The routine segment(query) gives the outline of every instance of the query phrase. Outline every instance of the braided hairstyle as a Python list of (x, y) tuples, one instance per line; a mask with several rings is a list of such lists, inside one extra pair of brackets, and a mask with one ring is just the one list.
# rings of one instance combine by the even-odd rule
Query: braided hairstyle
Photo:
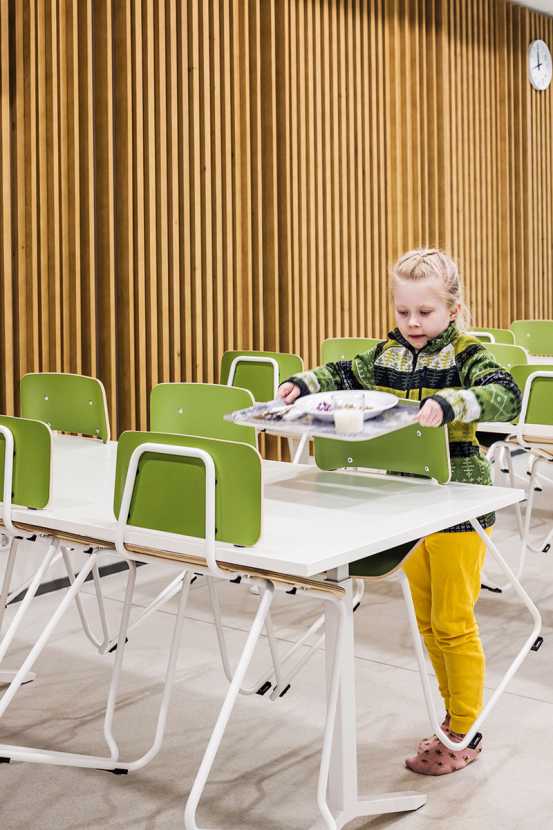
[(458, 267), (452, 258), (444, 252), (433, 248), (421, 248), (409, 251), (400, 256), (390, 270), (392, 291), (395, 281), (400, 280), (422, 281), (428, 279), (434, 279), (438, 281), (441, 295), (451, 311), (458, 309), (455, 321), (457, 328), (462, 331), (466, 330), (470, 324), (470, 311), (465, 302), (463, 284)]

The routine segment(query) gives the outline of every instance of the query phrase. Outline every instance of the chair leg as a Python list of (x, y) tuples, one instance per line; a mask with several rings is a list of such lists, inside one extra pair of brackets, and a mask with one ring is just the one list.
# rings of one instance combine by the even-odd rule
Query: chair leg
[(535, 483), (541, 478), (540, 473), (540, 467), (545, 464), (550, 463), (547, 459), (540, 457), (535, 457), (530, 468), (530, 473), (529, 494), (527, 503), (523, 533), (523, 542), (530, 551), (537, 553), (548, 552), (553, 533), (553, 529), (538, 541), (530, 538), (530, 528), (535, 496)]
[[(136, 618), (133, 622), (129, 624), (127, 635), (145, 622), (148, 617), (174, 597), (181, 590), (183, 580), (187, 571), (183, 571), (168, 584), (149, 604)], [(118, 639), (117, 637), (108, 642), (105, 647), (104, 651), (109, 652), (117, 645)]]
[(12, 538), (2, 584), (2, 588), (0, 594), (0, 636), (1, 636), (3, 621), (8, 602), (9, 591), (13, 574), (19, 541), (18, 539)]
[(22, 600), (12, 620), (0, 642), (0, 664), (4, 658), (31, 603), (40, 585), (44, 575), (56, 557), (59, 545), (58, 540), (50, 543), (48, 550), (44, 558), (32, 579)]
[[(520, 504), (516, 503), (517, 519), (521, 541), (521, 547), (519, 559), (515, 574), (517, 580), (521, 579), (525, 567), (528, 550), (535, 552), (547, 552), (546, 547), (553, 537), (553, 530), (543, 539), (538, 543), (530, 540), (530, 527), (535, 498), (535, 482), (539, 474), (540, 463), (546, 459), (535, 458), (530, 469), (530, 478), (528, 486), (528, 495), (523, 520), (522, 518)], [(490, 578), (487, 572), (482, 571), (483, 585), (498, 592), (509, 592), (513, 587), (511, 580), (501, 585), (496, 585), (494, 579)]]
[(404, 572), (401, 570), (397, 572), (406, 608), (408, 622), (412, 641), (418, 666), (424, 698), (429, 718), (432, 728), (437, 735), (444, 734), (438, 719), (432, 691), (428, 675), (424, 648), (418, 625), (412, 596), (408, 580)]
[(106, 711), (104, 721), (104, 736), (110, 750), (112, 760), (117, 760), (119, 756), (119, 749), (113, 734), (113, 720), (118, 690), (121, 676), (132, 602), (136, 580), (136, 563), (132, 560), (128, 560), (128, 576), (123, 607), (111, 682), (106, 705)]
[[(91, 571), (96, 560), (96, 554), (92, 554), (73, 584), (69, 589), (46, 625), (10, 684), (0, 700), (0, 717), (3, 715), (36, 660), (41, 653), (58, 623), (81, 588), (86, 578)], [(2, 643), (1, 650), (5, 652), (7, 648), (4, 641), (14, 639), (11, 625)], [(27, 599), (27, 594), (22, 603)], [(13, 621), (16, 622), (17, 614)]]
[[(214, 578), (208, 575), (206, 577), (215, 626), (224, 673), (230, 684), (233, 678), (233, 673), (225, 637), (217, 586)], [(269, 678), (275, 676), (278, 684), (282, 675), (281, 662), (273, 632), (271, 616), (269, 612), (266, 619), (265, 626), (272, 662), (272, 668), (264, 671), (260, 679), (252, 685), (240, 687), (240, 694), (245, 695), (255, 694)]]
[[(116, 700), (121, 674), (129, 619), (136, 576), (136, 564), (129, 560), (129, 574), (118, 640), (118, 645), (109, 693), (104, 722), (104, 734), (110, 750), (110, 757), (86, 755), (33, 748), (4, 745), (0, 745), (0, 755), (14, 760), (20, 761), (102, 769), (121, 772), (137, 770), (146, 765), (158, 752), (162, 743), (173, 684), (184, 619), (184, 613), (192, 572), (188, 572), (181, 589), (181, 595), (169, 654), (164, 687), (154, 740), (148, 751), (135, 761), (129, 762), (119, 761), (119, 749), (113, 735), (112, 727)], [(31, 664), (41, 651), (55, 626), (95, 565), (95, 555), (91, 555), (91, 559), (78, 575), (62, 602), (48, 623), (28, 659)], [(18, 673), (23, 674), (26, 670), (27, 660)], [(4, 706), (5, 696), (0, 702)], [(12, 690), (13, 683), (6, 694)]]
[[(324, 632), (309, 644), (307, 642), (311, 636), (321, 629), (325, 622), (325, 615), (321, 614), (281, 658), (282, 673), (280, 682), (276, 682), (270, 696), (270, 700), (276, 700), (290, 684), (293, 679), (302, 671), (321, 646), (325, 637)], [(365, 587), (363, 579), (353, 579), (355, 590), (352, 600), (353, 612), (358, 608), (364, 594)], [(305, 649), (290, 668), (290, 662), (293, 656), (305, 643)], [(259, 686), (271, 681), (273, 675), (269, 674), (264, 676), (259, 682)]]
[(186, 608), (193, 571), (186, 571), (181, 584), (179, 601), (168, 658), (163, 691), (154, 738), (151, 746), (141, 757), (124, 765), (126, 769), (130, 772), (140, 769), (150, 762), (158, 753), (162, 745), (174, 682), (177, 662), (185, 619), (184, 613)]
[[(99, 583), (99, 572), (96, 564), (92, 570), (95, 586), (103, 638), (102, 641), (96, 637), (90, 628), (84, 608), (79, 593), (75, 597), (75, 601), (83, 630), (85, 635), (95, 647), (102, 654), (109, 640), (107, 629), (107, 623), (101, 590)], [(71, 586), (74, 582), (75, 578), (69, 553), (69, 548), (62, 546), (61, 550), (68, 578)]]
[(528, 610), (533, 620), (532, 631), (512, 662), (486, 705), (462, 741), (458, 743), (452, 742), (447, 734), (442, 730), (437, 718), (426, 670), (422, 642), (416, 621), (414, 607), (407, 579), (404, 574), (400, 572), (401, 585), (406, 604), (410, 628), (415, 648), (424, 695), (432, 727), (444, 745), (453, 750), (465, 749), (473, 740), (500, 698), (508, 684), (524, 660), (535, 645), (542, 626), (540, 613), (493, 542), (483, 529), (477, 520), (471, 520), (471, 524), (485, 544), (488, 550), (508, 577), (510, 583)]
[(264, 588), (257, 611), (234, 675), (213, 730), (185, 807), (184, 822), (186, 830), (200, 830), (196, 822), (196, 814), (198, 805), (237, 698), (262, 630), (274, 596), (274, 587), (272, 583), (266, 582)]

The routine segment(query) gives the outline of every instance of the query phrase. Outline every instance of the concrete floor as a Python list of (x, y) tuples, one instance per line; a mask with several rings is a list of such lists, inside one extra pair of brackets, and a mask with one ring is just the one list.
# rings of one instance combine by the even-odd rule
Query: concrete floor
[[(545, 645), (530, 655), (485, 727), (484, 751), (477, 763), (458, 773), (434, 780), (417, 776), (403, 768), (403, 760), (429, 731), (398, 584), (388, 583), (369, 589), (355, 617), (360, 788), (367, 792), (413, 789), (429, 794), (427, 804), (415, 813), (355, 821), (347, 828), (384, 828), (474, 830), (549, 830), (553, 825), (553, 663), (550, 656), (553, 628), (553, 554), (530, 556), (525, 583), (543, 614)], [(101, 771), (18, 763), (0, 765), (0, 830), (77, 830), (81, 828), (152, 830), (183, 827), (183, 806), (227, 686), (221, 666), (204, 580), (197, 580), (191, 591), (166, 740), (156, 760), (139, 772), (121, 778)], [(319, 651), (283, 699), (274, 702), (256, 695), (239, 699), (198, 812), (201, 827), (249, 830), (306, 830), (317, 818), (316, 788), (324, 711), (323, 654)], [(38, 680), (22, 689), (1, 722), (0, 741), (79, 752), (106, 753), (102, 735), (103, 708), (113, 658), (98, 656), (83, 635), (74, 609), (66, 615), (37, 665)], [(116, 724), (123, 758), (137, 757), (148, 747), (160, 694), (160, 683), (176, 609), (173, 601), (130, 638)], [(487, 688), (491, 690), (531, 627), (513, 592), (500, 596), (483, 592), (477, 608), (488, 661)], [(223, 585), (220, 592), (230, 650), (236, 658), (258, 600), (243, 586)], [(273, 620), (283, 647), (313, 619), (319, 608), (314, 601), (282, 595), (276, 598)], [(60, 594), (37, 598), (5, 665), (17, 666)], [(143, 607), (164, 584), (162, 565), (140, 568), (135, 603)], [(500, 514), (495, 538), (512, 563), (519, 546), (512, 512)], [(115, 630), (119, 619), (125, 574), (104, 578), (108, 614)], [(541, 494), (537, 520), (546, 520), (553, 488)], [(252, 668), (253, 676), (266, 662), (264, 642)], [(93, 614), (95, 603), (88, 585), (84, 602)]]

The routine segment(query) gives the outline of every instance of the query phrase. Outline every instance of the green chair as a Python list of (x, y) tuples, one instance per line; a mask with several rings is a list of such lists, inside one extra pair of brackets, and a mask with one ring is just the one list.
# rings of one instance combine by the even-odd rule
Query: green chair
[[(129, 629), (128, 624), (136, 573), (133, 548), (126, 539), (130, 530), (137, 527), (166, 534), (165, 551), (142, 547), (134, 549), (159, 561), (182, 561), (178, 608), (171, 645), (154, 744), (144, 756), (132, 765), (133, 770), (146, 763), (159, 751), (164, 730), (184, 619), (184, 612), (192, 575), (198, 568), (215, 578), (229, 579), (236, 575), (231, 568), (222, 569), (215, 557), (215, 541), (241, 546), (255, 545), (261, 533), (262, 497), (261, 459), (256, 449), (249, 444), (196, 436), (157, 433), (124, 432), (119, 439), (113, 505), (119, 529), (116, 551), (129, 562), (129, 581), (118, 640), (110, 700), (115, 699)], [(251, 656), (269, 612), (275, 586), (263, 581), (260, 602), (249, 639), (252, 647), (250, 652), (242, 655), (228, 693), (221, 732), (213, 751), (215, 755), (249, 664)], [(174, 534), (189, 540), (191, 547), (189, 557), (172, 554)], [(107, 732), (111, 734), (111, 722), (106, 722)], [(157, 408), (160, 401), (154, 396), (153, 401)], [(158, 544), (163, 545), (163, 535)]]
[[(11, 503), (38, 509), (44, 508), (48, 503), (50, 491), (51, 432), (47, 425), (40, 421), (21, 417), (0, 416), (0, 426), (2, 433), (0, 440), (0, 475), (4, 483), (3, 516), (11, 526), (9, 498)], [(12, 460), (9, 449), (6, 457), (6, 440), (10, 443), (10, 437), (5, 434), (10, 433), (13, 444)], [(4, 520), (4, 524), (8, 530), (8, 526)], [(12, 526), (9, 532), (14, 532)]]
[(516, 320), (510, 325), (513, 332), (516, 344), (523, 346), (532, 355), (536, 355), (553, 356), (553, 320)]
[(345, 338), (328, 338), (323, 341), (321, 345), (321, 363), (323, 364), (345, 360), (351, 360), (357, 355), (365, 352), (371, 349), (378, 344), (382, 340), (375, 338), (359, 338), (347, 337)]
[[(31, 581), (10, 592), (10, 588), (19, 541), (24, 534), (23, 530), (14, 525), (12, 515), (12, 505), (19, 505), (39, 510), (47, 506), (50, 495), (51, 465), (51, 432), (47, 425), (39, 421), (16, 417), (0, 416), (0, 475), (3, 486), (1, 512), (3, 529), (9, 540), (9, 550), (0, 593), (0, 632), (7, 605), (27, 587), (26, 593), (18, 611), (18, 623), (11, 626), (0, 644), (0, 662), (3, 660), (19, 626), (20, 621), (39, 587), (41, 578), (51, 563), (53, 554), (51, 545), (35, 576)], [(13, 672), (0, 672), (0, 682), (7, 682), (13, 678)]]
[[(127, 510), (126, 524), (189, 536), (205, 536), (206, 519), (204, 505), (206, 500), (205, 465), (201, 459), (185, 453), (181, 456), (179, 448), (192, 449), (208, 453), (214, 463), (217, 483), (215, 490), (215, 540), (246, 546), (254, 545), (259, 537), (261, 525), (261, 460), (256, 448), (246, 444), (196, 436), (167, 434), (152, 432), (126, 432), (121, 435), (118, 445), (114, 497), (114, 513), (118, 515)], [(134, 479), (132, 489), (132, 502), (122, 508), (123, 488), (128, 475)], [(139, 449), (140, 465), (129, 473), (130, 458)], [(152, 453), (145, 449), (150, 444), (159, 445), (157, 452)], [(169, 448), (162, 453), (160, 446)]]
[(254, 400), (250, 390), (224, 385), (196, 383), (162, 383), (154, 387), (150, 394), (150, 429), (154, 432), (185, 434), (237, 441), (256, 446), (256, 429), (223, 420), (224, 416), (238, 410), (253, 406)]
[[(409, 474), (432, 479), (440, 484), (445, 484), (450, 480), (451, 470), (446, 427), (431, 429), (413, 425), (379, 438), (363, 442), (350, 442), (319, 438), (315, 439), (315, 459), (318, 466), (326, 470), (353, 467), (363, 467), (396, 474)], [(349, 574), (369, 583), (395, 576), (400, 581), (429, 717), (435, 732), (447, 747), (455, 750), (455, 745), (442, 730), (436, 712), (426, 670), (423, 646), (417, 623), (408, 581), (401, 567), (419, 542), (415, 540), (351, 564)], [(458, 747), (478, 744), (480, 739), (478, 731), (534, 643), (541, 627), (541, 619), (532, 601), (513, 575), (498, 550), (475, 519), (472, 524), (483, 540), (487, 549), (505, 572), (532, 616), (533, 622), (532, 634), (525, 643), (482, 712)]]
[(541, 478), (540, 469), (553, 462), (553, 364), (539, 364), (515, 365), (511, 369), (512, 376), (522, 392), (522, 403), (520, 416), (511, 427), (511, 431), (507, 438), (495, 442), (488, 451), (488, 458), (496, 467), (500, 465), (503, 472), (508, 474), (510, 485), (517, 486), (517, 477), (514, 472), (512, 460), (512, 453), (522, 450), (528, 454), (528, 478), (520, 479), (520, 485), (527, 488), (527, 500), (523, 519), (520, 505), (516, 505), (516, 515), (522, 545), (516, 572), (517, 579), (521, 577), (525, 566), (527, 550), (538, 552), (549, 552), (553, 539), (553, 529), (540, 540), (530, 538), (530, 528), (536, 492)]
[[(66, 373), (29, 373), (22, 377), (20, 383), (20, 407), (22, 416), (43, 421), (54, 431), (58, 432), (95, 438), (105, 443), (110, 440), (110, 429), (105, 390), (100, 380), (88, 376)], [(99, 637), (94, 634), (89, 624), (80, 597), (76, 595), (76, 603), (82, 624), (84, 633), (99, 652), (103, 653), (109, 641), (108, 626), (101, 590), (99, 570), (95, 566), (92, 572), (98, 606), (99, 620), (102, 632)], [(71, 561), (70, 550), (76, 547), (61, 544), (58, 556), (62, 556), (70, 583), (74, 581), (74, 569)]]
[(495, 343), (495, 337), (492, 333), (488, 331), (483, 331), (471, 330), (466, 332), (467, 335), (472, 336), (476, 338), (480, 341), (484, 343)]
[[(441, 484), (448, 483), (451, 473), (446, 428), (432, 429), (415, 424), (375, 439), (357, 442), (315, 438), (315, 459), (317, 466), (325, 470), (332, 470), (351, 467), (356, 468), (361, 467), (412, 474), (434, 479)], [(414, 408), (418, 408), (418, 404), (414, 404)]]
[(473, 327), (471, 331), (477, 337), (482, 336), (488, 342), (494, 342), (500, 344), (514, 344), (515, 342), (513, 332), (509, 329), (489, 327)]
[(487, 350), (492, 354), (498, 363), (510, 371), (514, 365), (520, 366), (528, 363), (528, 353), (525, 348), (513, 344), (497, 343), (491, 343), (486, 345)]
[[(150, 397), (150, 423), (152, 432), (169, 432), (179, 434), (186, 434), (246, 443), (253, 447), (257, 447), (257, 435), (255, 429), (223, 420), (224, 416), (232, 412), (252, 406), (254, 401), (250, 391), (236, 387), (197, 383), (163, 383), (153, 388)], [(225, 638), (223, 620), (215, 581), (207, 574), (207, 582), (220, 648), (223, 667), (228, 680), (232, 681), (232, 669)], [(167, 603), (181, 589), (183, 574), (166, 586), (129, 627), (129, 632), (137, 628), (151, 613)], [(272, 654), (276, 647), (270, 626), (268, 632)], [(260, 684), (251, 690), (256, 691)]]
[[(271, 352), (239, 351), (228, 351), (223, 354), (220, 374), (221, 384), (248, 389), (252, 394), (255, 401), (264, 401), (273, 400), (277, 397), (279, 385), (289, 377), (303, 371), (303, 361), (298, 355), (285, 353)], [(290, 458), (294, 458), (296, 449), (299, 442), (292, 438), (288, 438), (288, 443)]]
[[(486, 348), (493, 356), (498, 363), (509, 371), (515, 366), (528, 363), (528, 353), (523, 347), (511, 344), (501, 343), (486, 343)], [(512, 432), (512, 424), (504, 422), (481, 422), (478, 427), (478, 439), (482, 445), (488, 447), (488, 458), (493, 464), (496, 460), (495, 453), (489, 454), (491, 447), (495, 445), (497, 441), (503, 439)], [(510, 465), (506, 466), (504, 458), (499, 465), (502, 472), (507, 473)]]
[[(150, 425), (153, 433), (173, 433), (179, 435), (191, 435), (244, 443), (256, 448), (257, 440), (255, 429), (223, 420), (224, 416), (234, 411), (252, 406), (254, 402), (251, 392), (245, 389), (220, 385), (197, 383), (162, 383), (153, 388), (150, 395)], [(181, 590), (184, 574), (180, 574), (169, 583), (129, 625), (129, 633), (139, 626), (155, 611), (162, 607)], [(215, 588), (208, 576), (208, 585), (222, 653), (223, 667), (230, 672), (230, 667), (222, 630), (221, 613)], [(109, 646), (114, 647), (117, 641), (112, 640)]]
[(40, 419), (48, 424), (52, 430), (95, 437), (106, 443), (110, 438), (110, 431), (105, 392), (103, 385), (98, 379), (82, 375), (59, 373), (29, 373), (22, 377), (20, 384), (21, 417)]
[(530, 539), (530, 527), (537, 485), (540, 479), (540, 469), (553, 464), (553, 363), (551, 364), (538, 364), (513, 367), (513, 374), (518, 386), (524, 390), (520, 416), (514, 433), (510, 437), (509, 442), (525, 450), (530, 456), (528, 492), (522, 536), (523, 548), (521, 555), (521, 570), (524, 563), (524, 556), (527, 548), (535, 552), (549, 552), (553, 539), (553, 528), (539, 541)]
[(264, 401), (273, 400), (277, 394), (278, 387), (286, 378), (303, 371), (303, 361), (298, 355), (286, 353), (259, 351), (226, 351), (221, 359), (220, 378), (221, 384), (248, 389), (252, 394), (255, 401)]

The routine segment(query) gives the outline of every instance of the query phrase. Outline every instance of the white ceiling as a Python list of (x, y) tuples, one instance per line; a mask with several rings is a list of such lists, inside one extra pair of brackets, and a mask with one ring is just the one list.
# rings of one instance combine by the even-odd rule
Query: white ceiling
[(553, 0), (511, 0), (515, 3), (519, 5), (523, 5), (538, 11), (546, 14), (553, 15)]

